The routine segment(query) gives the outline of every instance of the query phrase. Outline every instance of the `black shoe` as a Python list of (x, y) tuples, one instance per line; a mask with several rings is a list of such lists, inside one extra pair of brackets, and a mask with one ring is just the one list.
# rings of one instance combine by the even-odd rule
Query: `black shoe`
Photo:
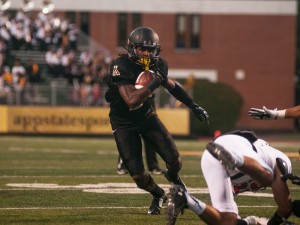
[(160, 211), (163, 204), (164, 203), (167, 201), (167, 196), (165, 195), (160, 198), (156, 198), (154, 197), (150, 206), (148, 210), (148, 214), (152, 215), (156, 215), (160, 214)]
[(180, 214), (178, 213), (183, 213), (184, 208), (187, 208), (187, 199), (185, 195), (186, 190), (185, 189), (185, 188), (179, 185), (174, 185), (170, 190), (169, 198), (168, 199), (168, 203), (167, 207), (166, 214), (167, 225), (174, 225), (176, 222), (177, 216)]
[(179, 176), (178, 177), (178, 174), (176, 178), (172, 178), (169, 174), (167, 170), (164, 174), (164, 175), (169, 182), (174, 185), (178, 185), (182, 186), (186, 191), (186, 186)]
[(159, 168), (154, 168), (156, 169), (149, 170), (149, 173), (155, 175), (161, 175), (165, 173), (165, 171)]

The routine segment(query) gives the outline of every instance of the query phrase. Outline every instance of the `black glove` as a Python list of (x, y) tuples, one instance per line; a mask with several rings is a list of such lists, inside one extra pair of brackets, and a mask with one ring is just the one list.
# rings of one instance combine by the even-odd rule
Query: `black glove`
[(260, 120), (272, 120), (277, 119), (278, 115), (278, 113), (277, 109), (271, 110), (263, 106), (263, 108), (262, 109), (256, 108), (251, 108), (248, 113), (253, 119)]
[(209, 116), (207, 112), (202, 108), (196, 104), (194, 104), (191, 108), (191, 109), (195, 115), (200, 121), (204, 121), (208, 126), (209, 123)]
[(300, 177), (296, 175), (289, 173), (284, 175), (280, 178), (284, 181), (291, 180), (292, 183), (295, 184), (300, 185)]
[(161, 81), (162, 86), (163, 85), (167, 82), (168, 78), (167, 76), (161, 73), (157, 72), (155, 72), (151, 71), (152, 75), (155, 77), (159, 77)]

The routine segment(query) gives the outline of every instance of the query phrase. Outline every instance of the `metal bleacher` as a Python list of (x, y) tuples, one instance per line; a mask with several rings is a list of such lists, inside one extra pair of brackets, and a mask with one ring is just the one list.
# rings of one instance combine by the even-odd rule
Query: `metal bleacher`
[(43, 51), (29, 50), (13, 50), (9, 53), (15, 58), (16, 58), (20, 59), (23, 63), (27, 63), (29, 61), (27, 60), (32, 60), (38, 64), (41, 65), (46, 65), (45, 54), (47, 53)]

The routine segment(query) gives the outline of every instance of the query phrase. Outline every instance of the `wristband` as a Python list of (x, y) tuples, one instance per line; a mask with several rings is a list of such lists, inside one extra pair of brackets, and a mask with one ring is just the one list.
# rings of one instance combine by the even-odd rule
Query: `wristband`
[(284, 119), (285, 118), (286, 110), (278, 110), (277, 113), (277, 118), (282, 119)]
[(158, 77), (154, 77), (154, 78), (147, 86), (147, 88), (152, 94), (154, 90), (159, 87), (161, 83), (161, 79)]

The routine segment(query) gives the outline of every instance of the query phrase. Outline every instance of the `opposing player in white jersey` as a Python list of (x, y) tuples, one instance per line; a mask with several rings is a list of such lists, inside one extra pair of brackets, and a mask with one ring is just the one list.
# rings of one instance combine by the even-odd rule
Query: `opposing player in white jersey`
[[(253, 224), (278, 225), (283, 223), (292, 214), (293, 206), (289, 189), (285, 179), (281, 179), (283, 175), (290, 174), (292, 170), (289, 158), (282, 152), (272, 147), (265, 141), (257, 138), (253, 132), (249, 131), (235, 131), (218, 137), (213, 141), (208, 144), (201, 158), (201, 168), (208, 187), (211, 199), (212, 205), (208, 205), (192, 196), (183, 188), (178, 185), (173, 186), (170, 191), (169, 199), (167, 209), (167, 225), (175, 224), (177, 216), (184, 208), (188, 208), (198, 215), (206, 224), (215, 225), (242, 225)], [(242, 192), (249, 191), (256, 192), (269, 187), (271, 187), (277, 207), (273, 216), (269, 220), (252, 216), (245, 219), (240, 219), (237, 205), (233, 197)]]

